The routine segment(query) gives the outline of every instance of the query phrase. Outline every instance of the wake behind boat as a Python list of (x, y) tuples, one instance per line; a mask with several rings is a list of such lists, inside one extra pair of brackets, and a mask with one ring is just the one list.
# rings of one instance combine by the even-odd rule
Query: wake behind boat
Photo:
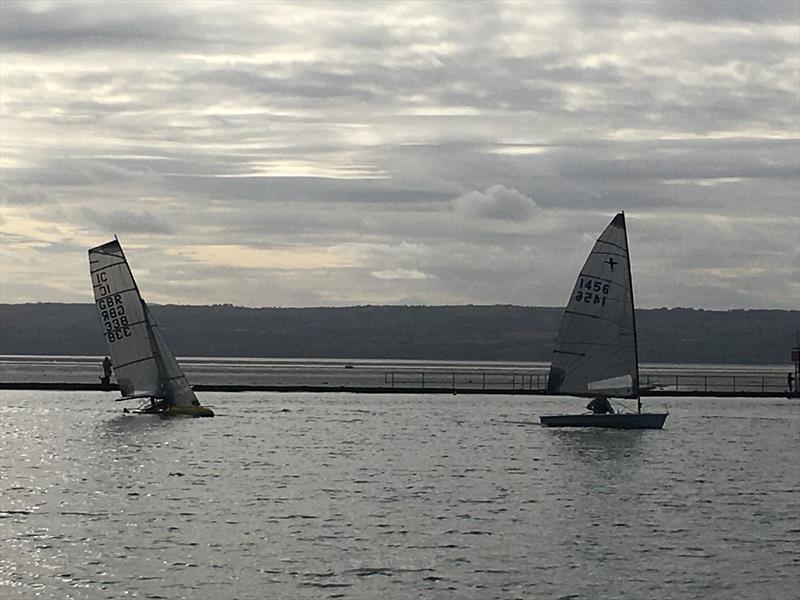
[[(618, 213), (598, 238), (577, 279), (561, 323), (548, 379), (547, 393), (592, 398), (587, 408), (593, 412), (580, 414), (540, 416), (541, 425), (555, 427), (592, 427), (630, 429), (662, 429), (668, 413), (641, 413), (638, 352), (631, 273), (624, 213)], [(611, 397), (637, 399), (637, 413), (616, 413), (609, 401)]]
[(90, 271), (95, 299), (103, 325), (104, 333), (113, 362), (116, 379), (123, 396), (117, 400), (145, 400), (136, 412), (172, 416), (214, 417), (214, 413), (208, 408), (201, 406), (185, 375), (165, 340), (146, 303), (142, 298), (120, 244), (116, 239), (89, 250)]

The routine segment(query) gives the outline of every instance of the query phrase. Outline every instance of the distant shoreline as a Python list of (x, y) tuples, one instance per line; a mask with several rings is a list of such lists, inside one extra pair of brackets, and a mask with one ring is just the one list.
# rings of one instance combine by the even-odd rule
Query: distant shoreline
[[(203, 306), (150, 305), (176, 356), (202, 357), (275, 358), (292, 357), (323, 360), (377, 360), (511, 362), (550, 362), (563, 308), (500, 305), (432, 306), (365, 306), (334, 308), (245, 308), (226, 305)], [(744, 310), (714, 311), (682, 308), (674, 309), (645, 309), (636, 311), (640, 362), (670, 364), (787, 364), (800, 326), (800, 310)], [(92, 304), (0, 304), (0, 355), (103, 356), (107, 351), (96, 307)]]

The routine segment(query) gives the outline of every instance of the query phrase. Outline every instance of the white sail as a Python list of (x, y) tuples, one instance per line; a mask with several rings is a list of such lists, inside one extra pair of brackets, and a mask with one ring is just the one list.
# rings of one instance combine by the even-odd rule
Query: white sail
[(145, 309), (131, 271), (119, 242), (115, 240), (89, 250), (90, 271), (95, 299), (118, 384), (123, 396), (144, 395), (157, 396), (161, 384), (159, 370), (152, 344)]
[(166, 400), (168, 405), (181, 407), (200, 406), (198, 401), (175, 357), (169, 348), (149, 309), (141, 296), (119, 242), (115, 240), (89, 250), (90, 269), (95, 297), (117, 380), (123, 396), (147, 396)]
[(145, 303), (145, 313), (149, 323), (161, 379), (161, 397), (165, 398), (170, 405), (187, 407), (200, 405), (186, 377), (175, 357), (169, 348), (158, 326), (149, 309)]
[(639, 392), (636, 338), (628, 248), (624, 214), (619, 212), (599, 237), (579, 274), (561, 323), (548, 379), (548, 392), (564, 394), (627, 397), (637, 397)]

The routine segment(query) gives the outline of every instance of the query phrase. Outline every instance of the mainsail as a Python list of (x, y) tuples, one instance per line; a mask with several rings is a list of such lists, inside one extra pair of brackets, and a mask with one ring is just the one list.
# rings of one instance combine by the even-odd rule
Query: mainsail
[(554, 351), (548, 382), (548, 392), (587, 396), (639, 397), (638, 362), (633, 297), (624, 213), (618, 213), (599, 237), (580, 272), (562, 320)]
[(125, 397), (148, 397), (162, 399), (172, 406), (199, 406), (198, 402), (184, 374), (166, 343), (139, 291), (119, 242), (115, 240), (89, 250), (90, 271), (94, 294), (120, 390)]

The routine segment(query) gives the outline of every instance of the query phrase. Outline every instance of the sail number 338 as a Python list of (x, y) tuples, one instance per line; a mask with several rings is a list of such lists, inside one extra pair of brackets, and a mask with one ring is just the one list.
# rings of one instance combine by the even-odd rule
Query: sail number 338
[(111, 294), (110, 288), (106, 283), (105, 273), (97, 273), (97, 280), (101, 295), (106, 296), (97, 300), (97, 304), (99, 309), (104, 328), (104, 333), (109, 343), (113, 343), (131, 335), (128, 319), (125, 313), (125, 308), (122, 301), (121, 294)]
[(610, 287), (610, 284), (588, 278), (579, 278), (577, 289), (574, 298), (576, 301), (591, 304), (597, 304), (605, 306)]

